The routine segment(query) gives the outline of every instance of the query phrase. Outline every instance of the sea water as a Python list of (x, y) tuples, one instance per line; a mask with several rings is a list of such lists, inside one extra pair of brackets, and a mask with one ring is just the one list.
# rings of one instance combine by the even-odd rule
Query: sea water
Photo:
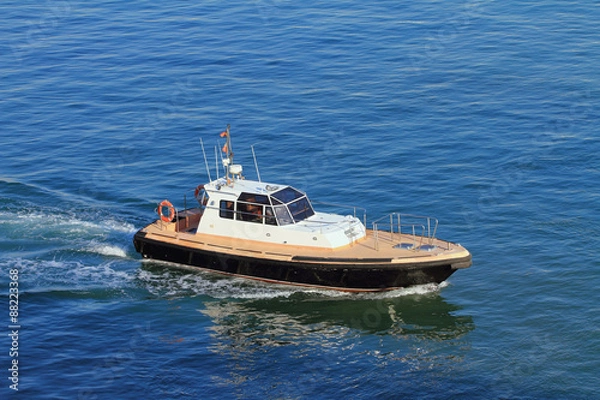
[[(18, 395), (32, 399), (179, 398), (202, 399), (355, 399), (446, 398), (551, 399), (599, 397), (600, 388), (600, 264), (598, 257), (600, 229), (600, 134), (600, 8), (595, 2), (435, 1), (324, 2), (283, 0), (175, 2), (62, 1), (1, 3), (0, 122), (0, 285), (4, 306), (0, 334), (2, 398)], [(294, 185), (315, 200), (366, 207), (370, 221), (395, 211), (439, 218), (438, 237), (461, 243), (473, 253), (473, 267), (457, 271), (447, 282), (377, 294), (351, 294), (264, 284), (177, 269), (166, 263), (143, 261), (131, 245), (134, 232), (156, 218), (155, 205), (166, 197), (181, 208), (184, 193), (209, 180), (200, 140), (204, 143), (212, 178), (218, 135), (230, 123), (236, 162), (244, 165), (247, 178), (256, 179), (251, 145), (263, 180)]]

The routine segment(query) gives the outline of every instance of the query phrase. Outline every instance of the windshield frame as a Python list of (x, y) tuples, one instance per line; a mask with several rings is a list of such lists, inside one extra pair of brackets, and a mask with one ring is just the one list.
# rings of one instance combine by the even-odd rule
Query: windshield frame
[(269, 195), (272, 204), (277, 210), (284, 206), (287, 211), (286, 213), (282, 213), (282, 211), (276, 212), (278, 223), (280, 225), (287, 225), (300, 222), (310, 217), (315, 214), (315, 212), (311, 202), (306, 194), (290, 186), (286, 186), (286, 187), (276, 192)]

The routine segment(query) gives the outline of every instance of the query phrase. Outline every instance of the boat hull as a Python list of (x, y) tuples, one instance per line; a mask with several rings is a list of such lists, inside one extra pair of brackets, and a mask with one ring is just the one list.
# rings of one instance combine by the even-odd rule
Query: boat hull
[(449, 260), (422, 261), (407, 263), (394, 263), (392, 259), (378, 258), (357, 260), (326, 257), (303, 257), (297, 256), (288, 261), (245, 256), (173, 244), (147, 237), (146, 233), (141, 230), (135, 234), (133, 241), (136, 249), (145, 258), (171, 262), (206, 270), (258, 280), (278, 283), (358, 292), (367, 291), (380, 291), (431, 283), (441, 283), (454, 273), (456, 269), (468, 267), (471, 263), (471, 256)]

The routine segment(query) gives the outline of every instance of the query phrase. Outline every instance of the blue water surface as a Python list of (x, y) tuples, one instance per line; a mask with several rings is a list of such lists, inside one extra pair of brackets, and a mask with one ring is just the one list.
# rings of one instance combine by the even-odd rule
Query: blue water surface
[[(5, 311), (0, 320), (1, 398), (17, 396), (30, 399), (184, 398), (199, 399), (398, 399), (409, 398), (538, 399), (595, 398), (600, 391), (600, 264), (598, 257), (600, 230), (600, 8), (596, 2), (523, 1), (297, 2), (286, 0), (176, 2), (64, 1), (0, 3), (0, 161), (0, 285)], [(237, 162), (244, 164), (247, 178), (256, 178), (250, 146), (254, 146), (262, 180), (295, 185), (315, 200), (364, 206), (371, 221), (393, 211), (434, 216), (440, 220), (439, 237), (461, 243), (473, 253), (473, 267), (456, 272), (446, 283), (377, 294), (361, 295), (275, 286), (174, 269), (168, 264), (142, 261), (130, 242), (135, 231), (154, 219), (156, 204), (166, 197), (181, 208), (185, 192), (208, 180), (200, 139), (205, 145), (212, 177), (218, 134), (230, 123)], [(10, 319), (10, 282), (18, 276), (19, 301), (17, 321)], [(18, 324), (18, 355), (11, 355), (11, 331)], [(11, 381), (13, 360), (18, 360), (18, 386)]]

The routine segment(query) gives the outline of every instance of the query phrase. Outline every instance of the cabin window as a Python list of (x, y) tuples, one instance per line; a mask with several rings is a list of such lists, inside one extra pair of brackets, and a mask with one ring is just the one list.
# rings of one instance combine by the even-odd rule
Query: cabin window
[(196, 189), (195, 197), (198, 202), (201, 209), (203, 210), (205, 209), (209, 199), (209, 195), (208, 194), (204, 188), (200, 189)]
[(265, 212), (265, 205), (270, 205), (268, 196), (264, 195), (249, 193), (243, 193), (238, 197), (237, 208), (237, 219), (250, 222), (263, 223)]
[(314, 211), (308, 199), (305, 194), (291, 187), (287, 187), (275, 193), (270, 197), (265, 195), (252, 193), (241, 193), (237, 200), (236, 205), (235, 212), (233, 212), (233, 207), (229, 205), (226, 209), (221, 201), (221, 217), (233, 219), (233, 215), (236, 215), (236, 220), (259, 223), (270, 225), (289, 225), (303, 220), (315, 214)]
[(304, 194), (291, 187), (287, 187), (271, 195), (273, 197), (279, 200), (283, 203), (288, 203), (294, 200), (304, 196)]
[(220, 202), (220, 209), (219, 214), (221, 218), (233, 219), (234, 217), (234, 201), (222, 200)]
[(279, 225), (287, 225), (292, 224), (295, 222), (294, 221), (289, 213), (288, 208), (284, 205), (276, 205), (278, 206), (274, 206), (276, 216), (279, 223)]
[(242, 192), (238, 198), (238, 201), (261, 204), (270, 205), (270, 204), (268, 196), (264, 195), (249, 193), (244, 192), (243, 194)]
[(273, 208), (269, 206), (266, 206), (265, 209), (265, 224), (272, 225), (277, 225), (277, 220), (274, 213)]
[(263, 206), (259, 204), (253, 203), (237, 202), (237, 219), (242, 221), (257, 222), (262, 223), (264, 213)]
[[(291, 187), (287, 187), (271, 195), (271, 197), (276, 208), (276, 212), (280, 225), (290, 224), (295, 222), (299, 222), (315, 214), (314, 211), (308, 199), (305, 194)], [(288, 211), (284, 213), (283, 211), (278, 211), (278, 204), (287, 204)]]
[(307, 198), (302, 196), (302, 198), (287, 205), (291, 213), (295, 222), (301, 221), (313, 215), (314, 215), (314, 211), (311, 206)]

